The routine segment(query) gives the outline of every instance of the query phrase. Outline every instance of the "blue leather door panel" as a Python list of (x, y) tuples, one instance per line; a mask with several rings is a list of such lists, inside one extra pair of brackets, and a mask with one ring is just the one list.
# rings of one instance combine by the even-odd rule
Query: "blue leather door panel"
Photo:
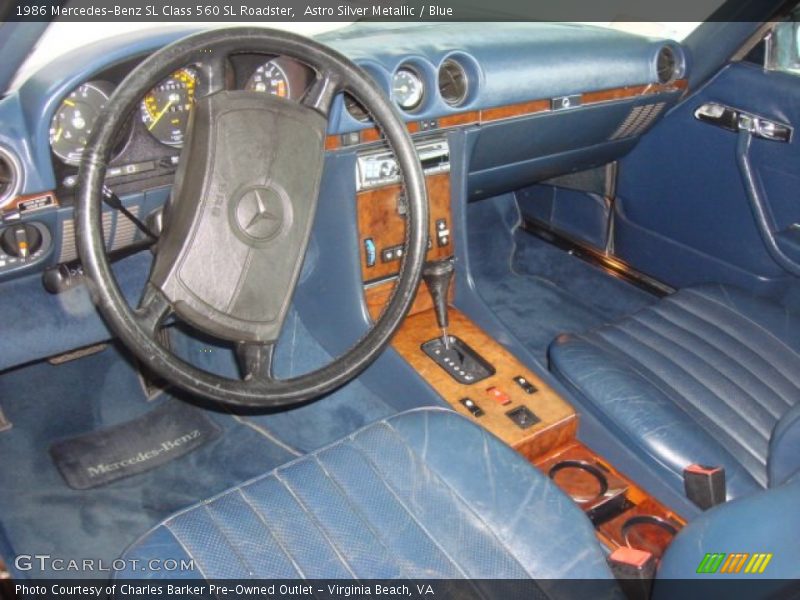
[[(756, 226), (736, 159), (737, 134), (696, 120), (692, 113), (705, 102), (715, 102), (797, 127), (800, 123), (800, 76), (767, 71), (751, 64), (737, 63), (728, 66), (703, 88), (686, 100), (657, 125), (621, 163), (618, 191), (617, 254), (640, 269), (677, 287), (681, 287), (710, 280), (740, 285), (764, 293), (779, 293), (793, 278), (770, 257)], [(763, 190), (783, 251), (800, 260), (800, 232), (792, 226), (800, 221), (800, 142), (795, 135), (789, 144), (753, 139), (749, 159)]]

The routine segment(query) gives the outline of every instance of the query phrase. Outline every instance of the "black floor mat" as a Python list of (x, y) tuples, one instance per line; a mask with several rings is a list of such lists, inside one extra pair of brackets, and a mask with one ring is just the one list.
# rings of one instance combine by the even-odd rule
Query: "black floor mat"
[(80, 490), (98, 487), (123, 478), (150, 470), (185, 455), (219, 436), (222, 430), (203, 413), (177, 400), (172, 400), (134, 420), (55, 443), (50, 447), (50, 453), (64, 479), (71, 488)]
[[(234, 416), (185, 404), (185, 409), (203, 414), (223, 430), (221, 435), (181, 457), (144, 472), (89, 489), (77, 490), (66, 484), (49, 450), (53, 444), (133, 421), (176, 399), (168, 391), (147, 403), (133, 365), (114, 344), (102, 352), (57, 366), (43, 361), (0, 375), (0, 402), (13, 427), (0, 434), (0, 529), (4, 530), (11, 548), (7, 562), (13, 564), (13, 556), (24, 554), (45, 554), (66, 559), (114, 561), (132, 541), (173, 513), (294, 459), (294, 454)], [(108, 572), (54, 570), (34, 564), (27, 577), (55, 577), (108, 578)]]

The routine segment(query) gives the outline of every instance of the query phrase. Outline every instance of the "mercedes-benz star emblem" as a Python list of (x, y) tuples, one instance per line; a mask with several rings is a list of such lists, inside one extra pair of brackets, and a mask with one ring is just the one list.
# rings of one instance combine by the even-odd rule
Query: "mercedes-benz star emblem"
[[(256, 204), (256, 212), (244, 228), (246, 232), (254, 237), (258, 238), (265, 237), (261, 230), (265, 228), (259, 225), (261, 221), (271, 221), (280, 224), (280, 218), (275, 214), (269, 211), (264, 200), (262, 190), (257, 189), (252, 191)], [(265, 229), (271, 230), (274, 226), (267, 224)]]
[(284, 207), (285, 203), (279, 192), (271, 187), (257, 186), (244, 190), (235, 204), (234, 213), (235, 221), (242, 233), (253, 240), (259, 242), (266, 242), (280, 234), (286, 222), (286, 217)]

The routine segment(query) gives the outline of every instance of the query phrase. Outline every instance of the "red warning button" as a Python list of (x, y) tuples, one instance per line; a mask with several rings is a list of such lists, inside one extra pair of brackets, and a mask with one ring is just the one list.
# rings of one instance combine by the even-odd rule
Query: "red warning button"
[(486, 389), (487, 395), (501, 405), (507, 405), (511, 403), (511, 398), (502, 390), (493, 386)]

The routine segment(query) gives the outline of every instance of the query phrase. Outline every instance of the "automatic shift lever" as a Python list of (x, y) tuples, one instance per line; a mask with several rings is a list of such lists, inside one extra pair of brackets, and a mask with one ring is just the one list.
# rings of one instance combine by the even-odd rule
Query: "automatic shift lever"
[(420, 349), (460, 384), (471, 385), (496, 373), (494, 367), (484, 359), (461, 339), (448, 333), (449, 324), (447, 299), (454, 272), (454, 264), (451, 258), (439, 261), (425, 263), (422, 275), (433, 301), (437, 322), (442, 334), (441, 338), (435, 338), (424, 343)]
[(423, 269), (422, 276), (432, 298), (438, 325), (442, 331), (442, 339), (445, 349), (449, 349), (450, 345), (449, 337), (447, 333), (447, 329), (449, 325), (447, 299), (450, 285), (454, 274), (454, 265), (452, 259), (446, 259), (438, 261), (426, 263)]

